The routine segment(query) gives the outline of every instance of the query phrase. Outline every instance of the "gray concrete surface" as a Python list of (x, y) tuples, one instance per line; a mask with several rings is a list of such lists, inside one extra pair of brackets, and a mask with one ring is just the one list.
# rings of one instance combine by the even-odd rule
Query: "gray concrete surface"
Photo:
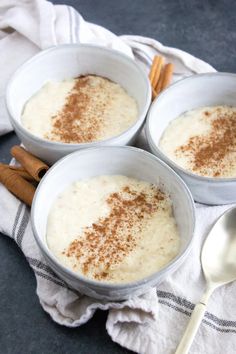
[[(236, 72), (236, 24), (235, 20), (236, 4), (235, 0), (137, 0), (56, 0), (55, 3), (66, 3), (76, 7), (87, 20), (104, 26), (118, 34), (138, 34), (155, 38), (166, 45), (178, 47), (191, 53), (211, 63), (216, 69), (221, 71)], [(128, 353), (128, 351), (113, 343), (106, 333), (105, 327), (106, 313), (99, 311), (89, 323), (77, 329), (69, 329), (55, 324), (42, 309), (39, 304), (35, 291), (35, 281), (34, 276), (22, 254), (13, 241), (1, 235), (0, 243), (0, 354), (79, 354)], [(18, 141), (15, 135), (12, 133), (0, 138), (0, 161), (6, 162), (10, 160), (9, 148)]]

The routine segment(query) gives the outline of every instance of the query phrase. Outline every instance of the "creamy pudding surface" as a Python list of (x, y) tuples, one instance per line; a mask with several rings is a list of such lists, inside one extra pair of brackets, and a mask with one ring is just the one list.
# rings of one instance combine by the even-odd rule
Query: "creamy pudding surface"
[(29, 99), (24, 108), (21, 119), (23, 126), (33, 134), (41, 138), (53, 141), (68, 143), (81, 143), (97, 141), (108, 139), (120, 134), (134, 124), (138, 117), (138, 109), (136, 101), (118, 84), (100, 76), (88, 75), (73, 79), (56, 82), (51, 81), (45, 84), (34, 96)]
[(54, 202), (49, 214), (47, 226), (47, 242), (49, 248), (61, 264), (79, 274), (94, 280), (113, 283), (122, 283), (139, 280), (156, 272), (172, 260), (178, 253), (180, 246), (180, 238), (175, 219), (172, 213), (172, 204), (169, 196), (156, 186), (146, 182), (120, 175), (105, 176), (105, 175), (75, 182), (63, 191)]
[(215, 106), (213, 107), (204, 107), (184, 113), (177, 118), (170, 122), (163, 134), (159, 142), (159, 147), (170, 159), (183, 168), (201, 176), (212, 177), (221, 177), (225, 178), (236, 177), (236, 107), (226, 106)]

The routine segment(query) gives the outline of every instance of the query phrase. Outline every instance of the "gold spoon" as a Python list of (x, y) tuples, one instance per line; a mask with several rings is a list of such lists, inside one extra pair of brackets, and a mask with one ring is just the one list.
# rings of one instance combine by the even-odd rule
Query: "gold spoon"
[(206, 289), (199, 303), (195, 307), (187, 327), (175, 353), (176, 354), (187, 354), (200, 325), (205, 312), (207, 303), (213, 291), (220, 286), (231, 282), (236, 279), (236, 208), (231, 208), (224, 213), (215, 223), (209, 233), (203, 246), (201, 254), (201, 262), (206, 281)]

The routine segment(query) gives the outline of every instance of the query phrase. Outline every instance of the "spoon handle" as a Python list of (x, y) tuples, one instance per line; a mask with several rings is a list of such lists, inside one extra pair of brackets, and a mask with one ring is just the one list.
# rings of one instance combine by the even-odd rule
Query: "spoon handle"
[(195, 307), (192, 313), (190, 320), (182, 338), (179, 344), (175, 353), (176, 354), (187, 354), (197, 332), (203, 317), (206, 309), (206, 305), (202, 303), (199, 302)]

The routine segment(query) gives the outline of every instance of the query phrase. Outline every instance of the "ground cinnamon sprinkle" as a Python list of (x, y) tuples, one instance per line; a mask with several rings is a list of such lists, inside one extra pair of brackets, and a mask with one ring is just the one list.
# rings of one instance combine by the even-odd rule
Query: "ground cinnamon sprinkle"
[(92, 273), (94, 278), (98, 280), (106, 279), (109, 275), (109, 270), (124, 259), (129, 253), (133, 251), (136, 246), (137, 235), (145, 225), (145, 221), (149, 220), (152, 215), (158, 211), (159, 205), (158, 201), (163, 201), (166, 195), (154, 185), (151, 193), (133, 191), (128, 185), (119, 192), (111, 193), (108, 197), (106, 201), (110, 208), (110, 212), (108, 216), (99, 218), (98, 223), (93, 223), (91, 227), (84, 228), (83, 236), (78, 239), (74, 240), (64, 252), (67, 257), (74, 257), (79, 261), (82, 266), (82, 270), (85, 275), (89, 272)]
[[(222, 113), (220, 109), (218, 109), (216, 118), (209, 121), (210, 123), (210, 132), (206, 135), (197, 135), (190, 138), (187, 144), (181, 146), (176, 149), (176, 155), (181, 154), (189, 157), (192, 171), (204, 175), (210, 170), (213, 177), (217, 177), (222, 175), (222, 173), (231, 168), (233, 163), (235, 163), (236, 143), (236, 112)], [(210, 114), (206, 110), (205, 115), (206, 119), (209, 119)]]
[[(87, 76), (81, 76), (75, 80), (75, 84), (70, 93), (66, 98), (66, 102), (61, 111), (57, 115), (53, 117), (53, 126), (52, 130), (45, 138), (50, 140), (61, 141), (67, 143), (78, 143), (95, 141), (104, 123), (102, 119), (104, 111), (111, 98), (108, 92), (104, 91), (103, 88), (107, 79), (98, 81), (99, 83), (94, 84), (94, 80), (91, 79), (97, 76), (93, 75), (89, 75)], [(103, 96), (105, 92), (106, 97), (101, 98), (101, 93)]]

